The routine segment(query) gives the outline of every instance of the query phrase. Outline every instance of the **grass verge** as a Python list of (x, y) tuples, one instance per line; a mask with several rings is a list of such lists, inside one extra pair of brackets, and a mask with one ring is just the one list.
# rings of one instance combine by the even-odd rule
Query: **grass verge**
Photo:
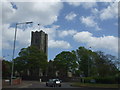
[(117, 84), (97, 84), (85, 83), (72, 83), (71, 85), (74, 87), (89, 87), (102, 88), (118, 88), (120, 85), (119, 83), (119, 85)]

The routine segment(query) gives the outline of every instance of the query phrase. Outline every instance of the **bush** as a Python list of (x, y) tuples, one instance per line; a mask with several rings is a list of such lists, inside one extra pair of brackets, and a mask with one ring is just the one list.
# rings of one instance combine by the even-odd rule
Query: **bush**
[(113, 84), (118, 83), (118, 80), (117, 82), (116, 77), (95, 77), (94, 79), (96, 80), (96, 84), (97, 83), (109, 84)]
[(96, 83), (109, 84), (115, 84), (120, 83), (120, 77), (112, 77), (108, 76), (110, 77), (85, 77), (81, 79), (84, 79), (84, 83)]
[(91, 83), (91, 80), (95, 78), (92, 77), (86, 77), (82, 78), (84, 81), (84, 83)]

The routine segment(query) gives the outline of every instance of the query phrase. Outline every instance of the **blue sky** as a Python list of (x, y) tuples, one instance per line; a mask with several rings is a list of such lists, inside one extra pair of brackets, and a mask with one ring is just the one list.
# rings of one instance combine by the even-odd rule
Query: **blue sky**
[(96, 51), (100, 50), (101, 51), (105, 52), (107, 54), (111, 54), (117, 56), (118, 50), (118, 7), (118, 3), (116, 2), (48, 2), (31, 2), (13, 2), (14, 6), (9, 2), (3, 2), (2, 5), (3, 24), (2, 37), (2, 53), (5, 59), (10, 60), (11, 60), (12, 56), (13, 40), (14, 33), (15, 23), (20, 22), (32, 21), (35, 22), (31, 25), (19, 25), (17, 33), (16, 51), (15, 56), (17, 56), (20, 49), (29, 46), (31, 41), (31, 31), (40, 31), (37, 25), (39, 23), (41, 24), (40, 29), (41, 29), (48, 34), (49, 38), (48, 45), (48, 59), (54, 59), (54, 57), (58, 54), (63, 51), (67, 51), (76, 50), (78, 47), (83, 46), (87, 48), (91, 47), (91, 50)]

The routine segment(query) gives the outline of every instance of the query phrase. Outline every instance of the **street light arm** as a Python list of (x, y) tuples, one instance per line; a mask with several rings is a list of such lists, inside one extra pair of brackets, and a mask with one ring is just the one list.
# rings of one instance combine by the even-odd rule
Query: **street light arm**
[(30, 24), (34, 22), (26, 22), (26, 24)]
[(30, 24), (34, 22), (24, 22), (22, 23), (16, 23), (16, 25), (21, 24)]

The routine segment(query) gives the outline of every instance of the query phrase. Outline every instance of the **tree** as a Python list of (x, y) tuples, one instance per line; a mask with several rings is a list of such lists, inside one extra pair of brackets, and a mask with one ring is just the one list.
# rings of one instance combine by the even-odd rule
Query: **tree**
[(56, 76), (55, 73), (56, 73), (55, 68), (54, 61), (50, 60), (48, 64), (47, 75), (51, 78), (55, 77)]
[(15, 68), (17, 72), (20, 72), (18, 73), (23, 75), (26, 74), (24, 75), (28, 74), (26, 72), (29, 70), (31, 76), (36, 76), (34, 75), (38, 76), (39, 74), (39, 72), (41, 69), (44, 74), (46, 73), (47, 62), (48, 64), (47, 59), (46, 53), (45, 55), (42, 51), (41, 51), (36, 48), (37, 47), (31, 46), (27, 48), (22, 48), (20, 52), (19, 53), (19, 57), (18, 57), (14, 60), (15, 64)]
[(64, 76), (62, 77), (66, 76), (68, 71), (73, 73), (74, 74), (77, 67), (76, 58), (75, 54), (71, 52), (67, 51), (64, 51), (62, 52), (55, 57), (54, 62), (55, 67), (56, 65), (56, 70), (60, 71), (58, 72), (63, 72), (64, 70), (64, 73), (60, 73), (61, 75), (59, 76)]
[(104, 55), (104, 53), (100, 51), (96, 52), (97, 56), (96, 60), (95, 63), (96, 61), (96, 66), (98, 73), (100, 77), (107, 77), (111, 75), (111, 76), (115, 76), (115, 75), (118, 71), (117, 67), (115, 65), (112, 60), (116, 58), (115, 57), (111, 55)]
[(87, 76), (89, 76), (91, 73), (90, 74), (91, 70), (93, 64), (92, 59), (93, 61), (93, 57), (92, 53), (93, 55), (92, 51), (87, 49), (83, 47), (79, 47), (76, 51), (72, 51), (76, 54), (78, 65), (79, 63), (79, 71), (80, 75)]
[(71, 51), (75, 54), (76, 54), (78, 65), (79, 63), (79, 72), (80, 76), (81, 74), (85, 76), (85, 77), (89, 77), (87, 76), (92, 77), (97, 76), (106, 77), (110, 75), (115, 75), (116, 71), (117, 73), (117, 68), (113, 62), (113, 60), (117, 59), (113, 56), (111, 55), (106, 55), (102, 52), (101, 51), (95, 52), (92, 51), (83, 47), (79, 47), (76, 51)]
[(8, 78), (9, 77), (10, 79), (11, 71), (11, 67), (12, 63), (10, 61), (2, 60), (2, 77), (4, 78)]

